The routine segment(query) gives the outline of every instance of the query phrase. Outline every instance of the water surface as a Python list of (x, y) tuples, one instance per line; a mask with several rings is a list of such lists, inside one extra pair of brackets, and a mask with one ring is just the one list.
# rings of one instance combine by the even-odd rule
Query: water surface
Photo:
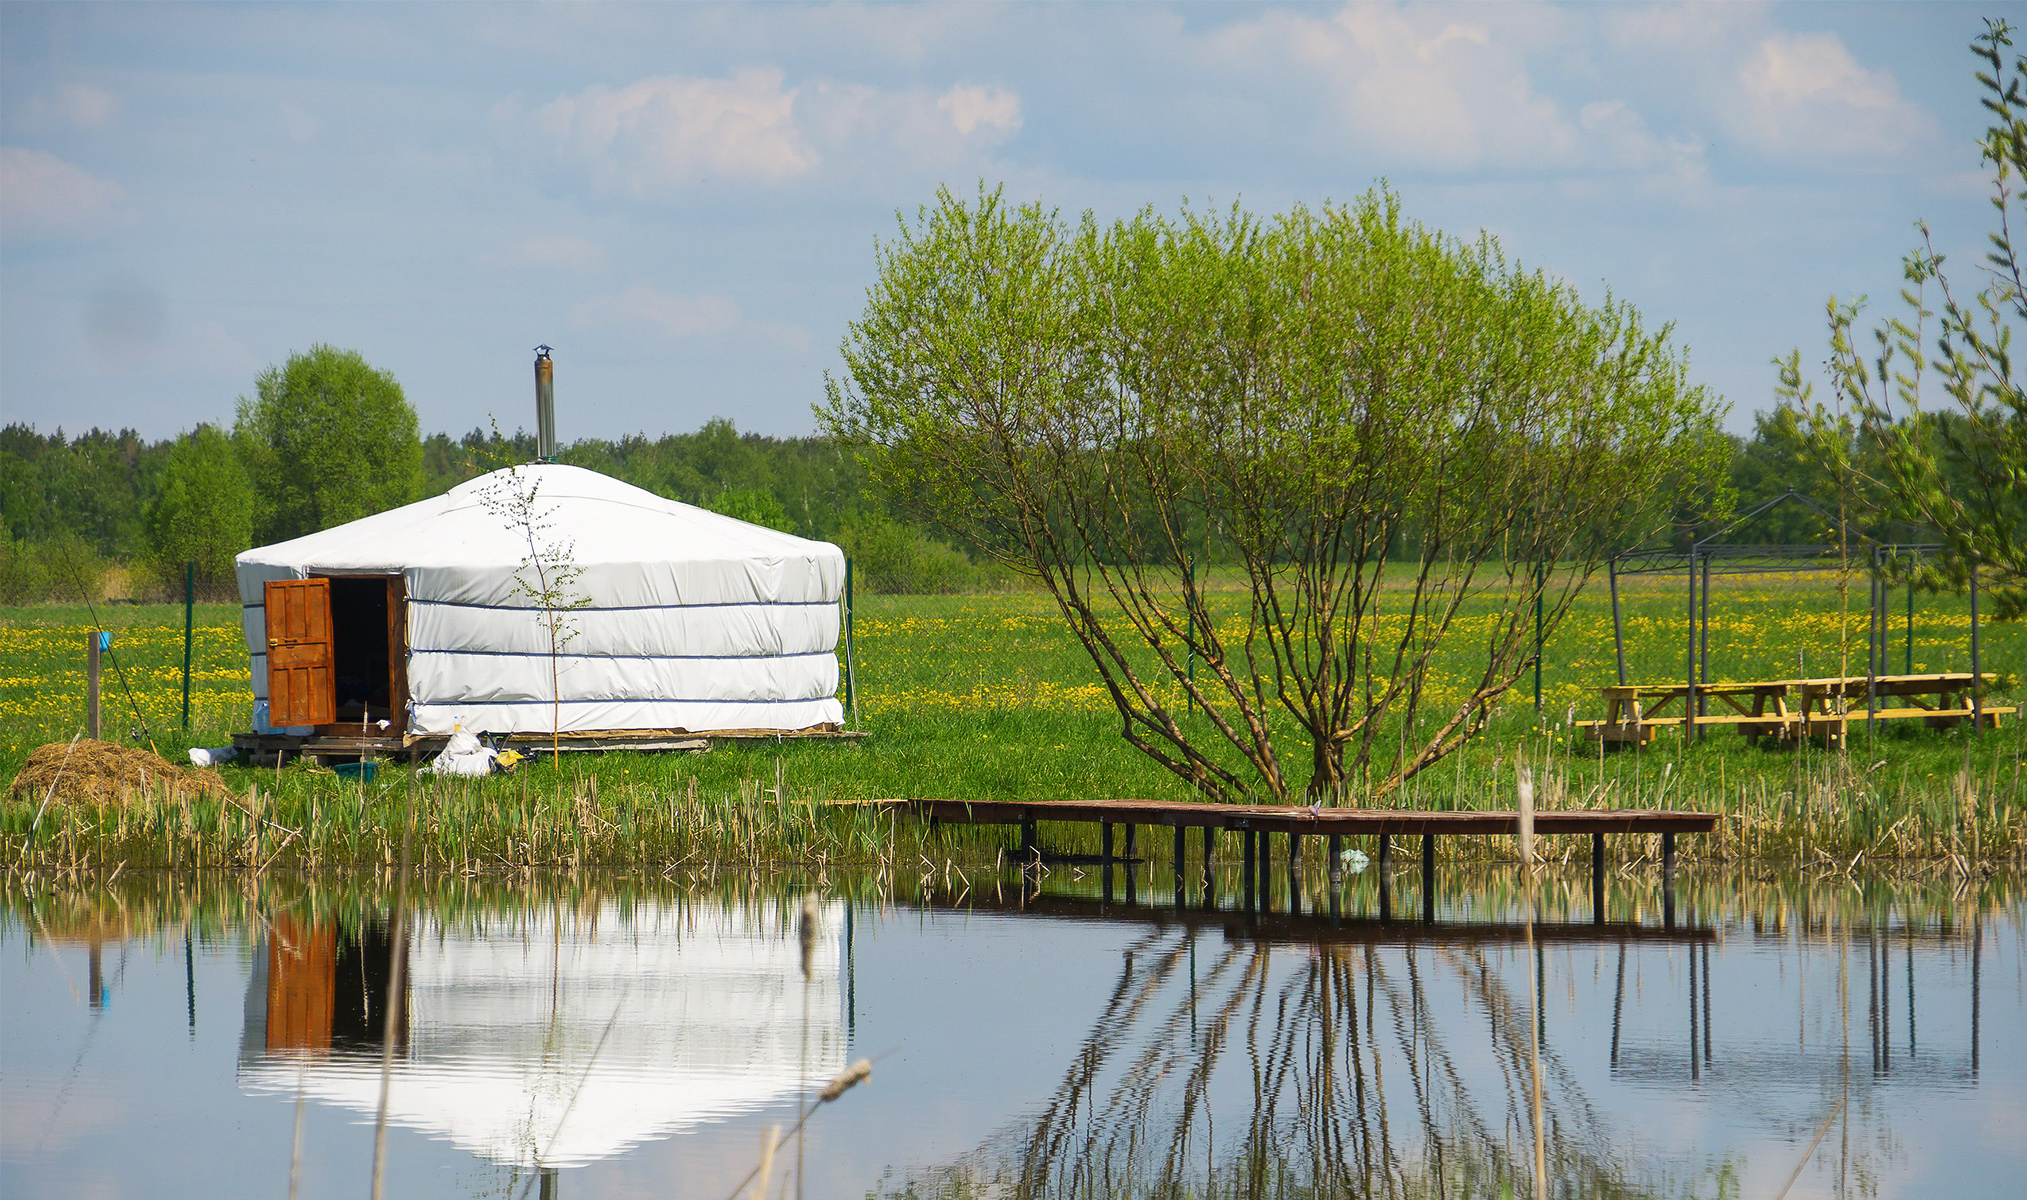
[[(416, 885), (401, 918), (384, 883), (364, 880), (150, 876), (15, 891), (0, 911), (0, 1191), (9, 1196), (286, 1196), (294, 1164), (302, 1197), (366, 1195), (385, 1072), (389, 1196), (728, 1197), (825, 1082), (859, 1057), (874, 1059), (872, 1080), (818, 1111), (774, 1159), (772, 1196), (1491, 1195), (1533, 1178), (1532, 1048), (1539, 1039), (1547, 1169), (1559, 1195), (1773, 1196), (1801, 1162), (1792, 1196), (2008, 1195), (2027, 1177), (2027, 993), (2022, 938), (2027, 895), (2015, 880), (1803, 880), (1688, 869), (1669, 893), (1640, 869), (1612, 877), (1599, 910), (1588, 876), (1547, 877), (1530, 902), (1511, 872), (1446, 873), (1428, 898), (1414, 874), (1353, 876), (1333, 904), (1321, 878), (1292, 900), (1281, 881), (1257, 912), (1230, 896), (1141, 871), (1129, 878), (1061, 867), (1040, 878), (763, 878), (711, 884), (572, 877), (517, 884), (441, 879)], [(816, 924), (805, 956), (801, 912), (814, 893)]]

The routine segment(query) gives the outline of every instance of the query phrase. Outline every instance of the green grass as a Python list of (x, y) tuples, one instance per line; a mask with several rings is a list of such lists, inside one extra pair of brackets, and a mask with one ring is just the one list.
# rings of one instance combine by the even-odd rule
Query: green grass
[[(825, 801), (881, 796), (1189, 798), (1188, 787), (1119, 740), (1120, 721), (1046, 594), (1018, 591), (954, 597), (863, 597), (858, 608), (857, 661), (864, 743), (725, 746), (703, 755), (601, 754), (534, 762), (513, 778), (423, 788), (417, 860), (464, 870), (576, 863), (888, 862), (924, 854), (990, 861), (1006, 841), (999, 831), (948, 831), (929, 846), (922, 830), (823, 808)], [(1689, 748), (1669, 733), (1645, 751), (1602, 753), (1571, 734), (1568, 722), (1602, 715), (1597, 689), (1614, 678), (1609, 607), (1602, 582), (1587, 591), (1544, 655), (1543, 711), (1535, 713), (1531, 676), (1503, 701), (1480, 740), (1412, 782), (1396, 803), (1428, 807), (1512, 808), (1516, 761), (1532, 764), (1546, 805), (1704, 807), (1729, 814), (1718, 836), (1687, 844), (1688, 852), (1848, 861), (1855, 856), (2010, 858), (2027, 846), (2022, 725), (2012, 720), (1996, 733), (1895, 728), (1854, 736), (1843, 754), (1812, 746), (1755, 745), (1722, 731)], [(366, 790), (312, 767), (293, 765), (280, 771), (232, 767), (224, 775), (250, 804), (138, 804), (121, 813), (44, 812), (30, 852), (31, 797), (0, 807), (0, 835), (12, 854), (46, 862), (383, 863), (396, 854), (410, 776), (394, 769)], [(171, 605), (103, 608), (138, 719), (110, 668), (105, 705), (109, 732), (145, 725), (154, 746), (175, 760), (191, 745), (221, 745), (245, 725), (251, 704), (236, 607), (199, 607), (190, 733), (181, 731), (182, 610)], [(1865, 585), (1842, 597), (1832, 579), (1802, 577), (1719, 582), (1713, 596), (1710, 658), (1714, 680), (1777, 678), (1862, 670), (1863, 611)], [(82, 725), (83, 609), (0, 610), (0, 780), (11, 780), (32, 747), (72, 737)], [(1630, 580), (1624, 590), (1630, 676), (1635, 683), (1679, 680), (1686, 650), (1681, 579)], [(1968, 669), (1968, 613), (1961, 598), (1921, 596), (1917, 602), (1911, 666), (1918, 671)], [(2027, 628), (1987, 622), (1983, 664), (2007, 676), (1991, 699), (2016, 703)], [(1430, 703), (1457, 703), (1467, 659), (1440, 662)], [(1080, 849), (1096, 832), (1064, 829), (1052, 841)], [(1890, 651), (1894, 671), (1907, 663), (1898, 615)], [(1220, 619), (1235, 619), (1241, 596), (1230, 592)], [(1502, 843), (1457, 852), (1507, 853)]]

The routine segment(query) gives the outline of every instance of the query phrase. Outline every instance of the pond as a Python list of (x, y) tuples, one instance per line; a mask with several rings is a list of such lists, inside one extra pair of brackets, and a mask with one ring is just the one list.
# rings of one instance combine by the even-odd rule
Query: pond
[[(767, 1196), (1450, 1196), (1528, 1194), (1533, 1186), (1536, 1042), (1544, 1160), (1556, 1196), (1776, 1196), (1800, 1166), (1790, 1195), (2011, 1195), (2027, 1170), (2027, 892), (2016, 878), (1888, 880), (1689, 866), (1665, 893), (1649, 865), (1593, 880), (1551, 872), (1526, 889), (1513, 869), (1444, 871), (1427, 898), (1410, 872), (1382, 889), (1374, 869), (1246, 910), (1229, 876), (1213, 887), (1062, 865), (1042, 875), (985, 877), (924, 865), (921, 877), (435, 878), (396, 892), (383, 878), (129, 875), (105, 885), (18, 882), (0, 907), (0, 1191), (9, 1196), (368, 1196), (384, 1094), (387, 1196), (732, 1197), (767, 1157)], [(823, 1085), (862, 1057), (872, 1076), (795, 1124)]]

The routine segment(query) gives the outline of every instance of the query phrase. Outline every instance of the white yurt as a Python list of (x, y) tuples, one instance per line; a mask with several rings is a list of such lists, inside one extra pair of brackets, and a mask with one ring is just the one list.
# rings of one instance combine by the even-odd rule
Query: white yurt
[[(796, 908), (777, 902), (677, 908), (608, 902), (590, 910), (504, 914), (448, 922), (422, 913), (407, 933), (399, 1028), (386, 1096), (387, 1119), (506, 1167), (567, 1169), (618, 1155), (637, 1145), (772, 1107), (788, 1110), (845, 1068), (849, 1041), (841, 901), (823, 905), (806, 976)], [(245, 1091), (282, 1097), (304, 1095), (373, 1118), (380, 1110), (388, 958), (386, 944), (347, 943), (332, 925), (310, 926), (283, 915), (253, 956), (237, 1078)]]
[(237, 573), (252, 671), (256, 730), (378, 729), (390, 735), (444, 735), (460, 728), (477, 733), (791, 731), (835, 727), (842, 722), (837, 658), (846, 564), (840, 549), (682, 504), (579, 467), (539, 463), (491, 472), (439, 496), (237, 556)]

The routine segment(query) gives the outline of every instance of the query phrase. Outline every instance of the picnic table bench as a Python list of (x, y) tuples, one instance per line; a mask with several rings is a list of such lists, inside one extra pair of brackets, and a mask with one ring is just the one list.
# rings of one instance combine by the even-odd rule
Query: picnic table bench
[[(1589, 739), (1610, 744), (1647, 744), (1659, 729), (1671, 727), (1735, 727), (1751, 739), (1770, 734), (1789, 739), (1812, 734), (1841, 741), (1853, 721), (1920, 719), (1934, 729), (1975, 718), (1985, 727), (1995, 727), (2001, 715), (2017, 712), (2011, 705), (1972, 704), (1973, 675), (1963, 672), (1912, 675), (1852, 676), (1704, 684), (1609, 685), (1600, 689), (1607, 706), (1604, 720), (1577, 722)], [(1696, 713), (1687, 712), (1691, 691), (1699, 701)], [(1997, 676), (1985, 672), (1982, 680), (1989, 685)], [(1881, 707), (1882, 699), (1898, 701), (1893, 707)], [(1679, 703), (1681, 712), (1668, 711)]]
[[(1967, 672), (1912, 675), (1834, 677), (1793, 681), (1797, 707), (1805, 720), (1805, 732), (1834, 743), (1845, 737), (1852, 722), (1918, 719), (1933, 729), (1976, 719), (1985, 728), (1997, 727), (1999, 716), (2017, 712), (2014, 706), (1973, 703), (1974, 676)], [(1997, 676), (1986, 672), (1982, 680), (1989, 685)]]

